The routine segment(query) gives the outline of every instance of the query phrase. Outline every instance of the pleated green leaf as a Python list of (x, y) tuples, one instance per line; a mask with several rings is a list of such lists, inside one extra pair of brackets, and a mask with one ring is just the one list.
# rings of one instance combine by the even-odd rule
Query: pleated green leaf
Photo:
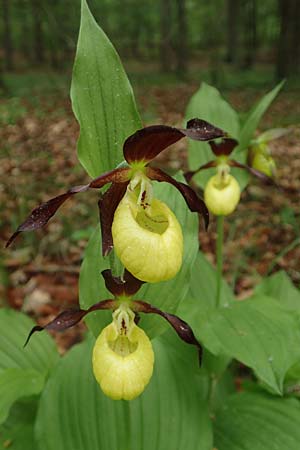
[[(161, 200), (166, 202), (176, 216), (181, 225), (184, 238), (184, 252), (182, 268), (178, 274), (171, 280), (165, 282), (152, 284), (147, 283), (135, 296), (136, 299), (147, 301), (167, 312), (175, 313), (179, 304), (185, 297), (189, 287), (190, 271), (196, 257), (198, 249), (198, 219), (197, 214), (189, 212), (184, 200), (174, 187), (164, 183), (155, 183), (155, 196)], [(82, 308), (86, 309), (93, 304), (102, 299), (111, 298), (111, 294), (106, 289), (100, 272), (109, 266), (109, 262), (107, 258), (103, 258), (101, 254), (101, 247), (100, 230), (98, 228), (91, 238), (86, 251), (80, 275), (80, 304)], [(168, 325), (162, 318), (154, 316), (148, 317), (141, 315), (142, 319), (140, 324), (145, 330), (151, 338), (164, 331)], [(111, 314), (107, 312), (98, 311), (87, 316), (87, 324), (97, 337), (100, 331), (111, 319)], [(177, 180), (182, 181), (181, 177)]]
[(276, 299), (286, 308), (291, 311), (296, 311), (300, 312), (300, 290), (296, 288), (293, 284), (291, 280), (288, 276), (285, 271), (279, 271), (269, 277), (263, 279), (261, 283), (255, 287), (255, 293), (259, 294), (263, 294), (267, 295)]
[(262, 117), (281, 89), (285, 81), (282, 81), (272, 90), (262, 97), (249, 113), (248, 117), (242, 127), (239, 138), (239, 145), (235, 152), (237, 153), (241, 152), (246, 149), (249, 145), (251, 140), (254, 138), (254, 134), (257, 128)]
[(4, 370), (10, 368), (34, 369), (42, 374), (46, 375), (50, 369), (58, 361), (58, 354), (53, 339), (46, 333), (37, 333), (31, 340), (25, 349), (23, 346), (30, 331), (35, 324), (32, 320), (25, 315), (19, 312), (13, 310), (2, 308), (0, 311), (0, 327), (1, 331), (0, 348), (0, 373)]
[[(217, 89), (203, 82), (200, 88), (192, 97), (187, 107), (185, 118), (187, 120), (198, 117), (207, 121), (228, 132), (233, 137), (238, 139), (239, 135), (239, 120), (238, 115), (232, 107), (221, 96)], [(189, 140), (188, 145), (188, 160), (190, 169), (195, 170), (202, 165), (210, 161), (216, 159), (208, 143)], [(199, 172), (193, 179), (203, 188), (211, 176), (215, 173), (215, 169), (210, 169)]]
[[(156, 360), (154, 375), (149, 385), (140, 397), (130, 402), (122, 401), (112, 401), (102, 393), (92, 374), (91, 365), (91, 353), (94, 340), (93, 338), (72, 349), (67, 356), (63, 358), (50, 379), (42, 396), (36, 427), (36, 435), (41, 450), (142, 450), (162, 449), (167, 450), (211, 450), (212, 446), (211, 424), (196, 370), (196, 352), (178, 340), (179, 346), (168, 351), (164, 340), (160, 338), (153, 341)], [(189, 365), (181, 355), (182, 351), (190, 353)]]
[(37, 399), (33, 397), (30, 397), (15, 403), (11, 410), (9, 417), (5, 423), (0, 426), (0, 444), (1, 448), (9, 448), (9, 450), (37, 450), (34, 435), (34, 423), (36, 415), (37, 405)]
[(185, 308), (183, 318), (189, 322), (198, 338), (210, 352), (216, 355), (225, 355), (230, 356), (242, 362), (253, 369), (257, 376), (276, 392), (281, 394), (283, 390), (283, 380), (289, 368), (299, 360), (300, 354), (300, 331), (297, 318), (288, 312), (274, 299), (259, 295), (247, 300), (235, 302), (217, 310), (213, 310), (205, 315), (194, 300), (189, 302), (189, 309)]
[(12, 369), (7, 369), (0, 373), (0, 425), (7, 419), (10, 409), (14, 402), (20, 398), (40, 393), (44, 385), (44, 376), (35, 370), (30, 369), (10, 368)]
[(127, 137), (141, 127), (141, 122), (137, 110), (132, 89), (118, 55), (110, 41), (95, 21), (85, 0), (81, 1), (81, 22), (75, 62), (73, 72), (71, 92), (73, 111), (80, 125), (80, 137), (78, 143), (78, 156), (81, 163), (91, 177), (95, 177), (106, 171), (112, 169), (123, 160), (122, 151), (123, 142)]
[(281, 399), (262, 394), (254, 393), (243, 393), (232, 396), (229, 400), (217, 414), (214, 426), (215, 436), (215, 447), (220, 450), (299, 450), (300, 434), (300, 406), (299, 402), (293, 399)]

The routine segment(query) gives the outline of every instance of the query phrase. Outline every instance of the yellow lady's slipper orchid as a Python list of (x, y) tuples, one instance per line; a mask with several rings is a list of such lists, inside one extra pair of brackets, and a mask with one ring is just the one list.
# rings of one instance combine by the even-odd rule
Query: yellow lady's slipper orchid
[[(104, 393), (109, 397), (115, 400), (132, 400), (142, 393), (149, 382), (153, 373), (154, 355), (151, 343), (145, 332), (134, 323), (134, 314), (129, 310), (124, 312), (124, 305), (114, 313), (114, 321), (103, 330), (96, 341), (93, 351), (93, 369), (95, 377)], [(116, 315), (122, 315), (121, 325), (118, 326)]]
[(151, 343), (144, 331), (137, 326), (140, 313), (153, 314), (158, 314), (168, 322), (183, 341), (197, 347), (200, 365), (202, 357), (202, 348), (189, 325), (177, 316), (163, 311), (147, 302), (131, 299), (136, 294), (143, 283), (126, 270), (122, 277), (113, 276), (111, 269), (102, 271), (106, 287), (115, 298), (100, 301), (86, 310), (78, 309), (64, 311), (43, 327), (38, 325), (34, 326), (30, 332), (25, 343), (25, 347), (34, 333), (44, 330), (53, 330), (62, 331), (75, 325), (84, 317), (91, 312), (108, 309), (113, 311), (113, 322), (102, 330), (94, 345), (92, 362), (95, 377), (104, 393), (112, 399), (132, 400), (142, 393), (149, 382), (153, 373), (154, 355)]
[(115, 212), (112, 227), (112, 233), (114, 246), (116, 253), (124, 266), (138, 279), (152, 283), (167, 280), (174, 277), (181, 268), (183, 248), (183, 239), (181, 227), (175, 216), (166, 204), (156, 199), (148, 199), (147, 204), (141, 203), (135, 191), (131, 192), (129, 185), (129, 189), (119, 204)]
[(211, 212), (216, 215), (228, 215), (232, 213), (236, 207), (239, 201), (240, 197), (240, 187), (238, 183), (234, 177), (228, 173), (225, 176), (221, 177), (219, 173), (210, 178), (205, 188), (204, 197), (206, 205)]

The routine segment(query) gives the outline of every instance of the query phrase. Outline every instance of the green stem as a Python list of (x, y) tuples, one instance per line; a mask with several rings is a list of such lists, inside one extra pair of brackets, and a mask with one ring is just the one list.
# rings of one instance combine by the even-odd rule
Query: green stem
[(217, 215), (217, 236), (216, 249), (217, 267), (217, 271), (216, 275), (217, 279), (216, 302), (216, 306), (219, 307), (221, 302), (221, 291), (222, 283), (223, 261), (223, 249), (224, 227), (224, 217), (223, 215), (219, 215), (218, 217)]

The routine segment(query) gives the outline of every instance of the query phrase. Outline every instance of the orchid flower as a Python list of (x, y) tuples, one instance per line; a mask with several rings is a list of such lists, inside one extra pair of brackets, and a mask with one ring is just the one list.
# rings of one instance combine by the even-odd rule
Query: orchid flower
[(142, 281), (155, 282), (167, 280), (175, 276), (182, 264), (183, 240), (181, 228), (175, 216), (166, 204), (154, 198), (153, 193), (152, 181), (167, 182), (173, 185), (183, 196), (190, 210), (202, 214), (207, 227), (209, 218), (208, 211), (203, 200), (198, 197), (191, 187), (176, 180), (161, 170), (148, 165), (155, 157), (169, 146), (186, 136), (194, 140), (207, 141), (227, 135), (224, 131), (200, 119), (192, 119), (186, 124), (188, 128), (184, 129), (161, 125), (150, 126), (139, 130), (126, 139), (123, 148), (125, 162), (116, 168), (99, 176), (85, 185), (73, 187), (66, 192), (49, 200), (34, 209), (28, 217), (17, 229), (7, 243), (7, 247), (21, 232), (39, 229), (45, 225), (65, 201), (76, 194), (92, 189), (99, 189), (111, 182), (110, 187), (102, 196), (99, 202), (101, 229), (102, 233), (102, 252), (105, 257), (113, 248), (126, 269)]
[(143, 283), (125, 270), (123, 278), (113, 276), (110, 269), (102, 271), (107, 289), (115, 298), (101, 301), (93, 305), (87, 310), (80, 309), (63, 311), (53, 320), (45, 326), (35, 326), (31, 331), (25, 343), (27, 345), (32, 335), (37, 331), (48, 330), (62, 331), (77, 324), (86, 315), (94, 311), (108, 309), (113, 310), (112, 322), (101, 331), (95, 343), (93, 351), (93, 369), (95, 377), (104, 393), (109, 397), (116, 400), (121, 399), (130, 400), (135, 398), (142, 393), (150, 380), (153, 372), (154, 356), (151, 342), (143, 330), (138, 325), (139, 313), (153, 313), (162, 316), (173, 328), (182, 340), (197, 347), (200, 365), (202, 356), (202, 347), (196, 339), (190, 326), (180, 318), (175, 315), (164, 312), (146, 302), (132, 299)]
[(229, 215), (234, 211), (240, 199), (241, 190), (237, 181), (230, 173), (230, 168), (234, 167), (246, 170), (257, 177), (270, 184), (274, 184), (273, 180), (266, 174), (254, 168), (238, 162), (234, 159), (230, 159), (229, 156), (238, 143), (235, 139), (229, 138), (224, 138), (219, 142), (209, 142), (212, 151), (217, 158), (203, 165), (194, 171), (190, 171), (185, 174), (186, 179), (190, 181), (194, 175), (200, 171), (214, 167), (216, 168), (217, 173), (210, 178), (207, 183), (204, 190), (204, 195), (205, 203), (209, 211), (216, 215)]

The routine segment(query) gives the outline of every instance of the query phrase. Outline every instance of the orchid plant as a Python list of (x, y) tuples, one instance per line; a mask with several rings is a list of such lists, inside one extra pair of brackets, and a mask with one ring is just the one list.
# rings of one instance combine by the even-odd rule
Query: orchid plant
[[(233, 291), (222, 277), (223, 217), (233, 212), (248, 181), (247, 174), (252, 173), (268, 183), (274, 183), (274, 172), (257, 163), (256, 153), (261, 153), (270, 135), (255, 137), (258, 121), (280, 89), (281, 84), (262, 98), (241, 127), (237, 114), (215, 89), (204, 83), (188, 104), (186, 128), (161, 125), (142, 127), (128, 79), (114, 48), (96, 23), (85, 0), (81, 0), (81, 24), (71, 88), (72, 107), (80, 126), (78, 153), (80, 162), (92, 179), (87, 184), (73, 187), (35, 208), (9, 239), (8, 247), (20, 233), (44, 227), (63, 203), (77, 194), (99, 189), (100, 234), (97, 227), (87, 246), (80, 275), (80, 307), (64, 311), (48, 323), (38, 326), (24, 314), (4, 308), (0, 310), (0, 437), (4, 446), (24, 450), (151, 450), (155, 449), (218, 450), (298, 450), (300, 412), (298, 400), (300, 369), (299, 291), (284, 272), (276, 273), (260, 282), (251, 296), (243, 301), (236, 301)], [(188, 137), (189, 171), (184, 175), (171, 176), (153, 165), (156, 156), (184, 137)], [(201, 215), (207, 228), (209, 210), (217, 215), (217, 269), (213, 267), (199, 249), (197, 217)], [(53, 340), (45, 331), (62, 331), (79, 323), (84, 317), (89, 330), (82, 341), (60, 358)], [(247, 370), (247, 382), (237, 383), (236, 366)], [(204, 201), (198, 196), (201, 186), (204, 190)]]

